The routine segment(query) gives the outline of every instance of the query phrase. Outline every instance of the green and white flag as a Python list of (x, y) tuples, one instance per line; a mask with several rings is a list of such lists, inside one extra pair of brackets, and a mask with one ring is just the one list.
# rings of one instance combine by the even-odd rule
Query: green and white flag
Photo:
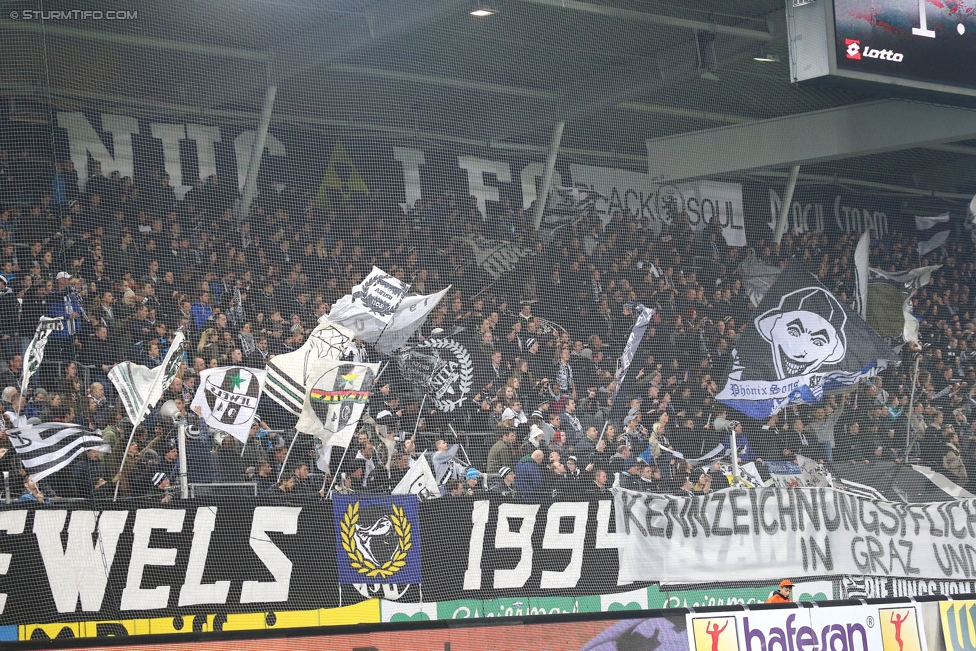
[(151, 408), (156, 405), (166, 389), (172, 384), (182, 365), (185, 345), (185, 338), (182, 332), (177, 332), (169, 349), (161, 365), (153, 369), (127, 361), (121, 363), (112, 368), (108, 375), (116, 389), (134, 429), (140, 424)]
[(37, 326), (34, 337), (28, 345), (24, 358), (20, 391), (21, 395), (25, 395), (31, 376), (40, 368), (46, 345), (51, 332), (64, 329), (64, 317), (41, 317)]

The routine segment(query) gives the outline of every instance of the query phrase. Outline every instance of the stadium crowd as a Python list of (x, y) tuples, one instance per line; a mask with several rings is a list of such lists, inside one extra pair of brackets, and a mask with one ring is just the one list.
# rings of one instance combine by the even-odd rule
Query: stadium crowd
[[(336, 491), (389, 492), (425, 452), (444, 494), (526, 500), (605, 493), (617, 475), (623, 486), (652, 492), (704, 493), (729, 483), (709, 452), (729, 439), (724, 422), (737, 429), (740, 461), (786, 461), (801, 455), (834, 468), (919, 460), (966, 488), (976, 484), (976, 437), (969, 423), (976, 397), (976, 277), (969, 238), (955, 238), (923, 260), (944, 265), (914, 299), (922, 343), (901, 348), (902, 361), (855, 391), (812, 406), (792, 406), (762, 423), (730, 411), (714, 399), (730, 370), (730, 357), (753, 312), (738, 269), (748, 249), (728, 247), (717, 225), (695, 232), (685, 214), (675, 214), (658, 235), (648, 220), (617, 212), (606, 224), (592, 212), (545, 236), (535, 231), (525, 210), (503, 203), (490, 215), (481, 215), (473, 198), (448, 193), (420, 202), (405, 214), (391, 200), (317, 202), (315, 195), (281, 181), (263, 186), (246, 218), (236, 217), (238, 195), (211, 176), (178, 199), (164, 170), (137, 182), (92, 165), (83, 188), (70, 160), (48, 166), (24, 154), (0, 154), (0, 386), (5, 429), (53, 420), (100, 432), (112, 452), (89, 451), (64, 470), (36, 484), (28, 477), (4, 430), (0, 430), (0, 464), (15, 499), (98, 498), (113, 495), (169, 500), (180, 469), (173, 425), (153, 412), (126, 447), (130, 428), (107, 375), (112, 366), (126, 359), (151, 368), (159, 365), (178, 329), (188, 336), (186, 369), (165, 392), (193, 424), (186, 451), (191, 483), (254, 482), (259, 493), (284, 499), (320, 499), (334, 478)], [(262, 368), (273, 356), (298, 349), (329, 307), (368, 274), (374, 263), (424, 294), (454, 286), (418, 333), (420, 339), (446, 332), (466, 345), (476, 363), (470, 399), (452, 413), (429, 408), (391, 362), (370, 400), (367, 417), (348, 454), (319, 450), (312, 437), (285, 431), (295, 422), (265, 396), (246, 445), (200, 425), (188, 406), (204, 368), (231, 365)], [(750, 242), (760, 261), (779, 266), (796, 257), (842, 300), (852, 302), (854, 236), (811, 232), (785, 235), (782, 244)], [(652, 353), (632, 364), (638, 388), (620, 419), (608, 423), (616, 366), (633, 324), (634, 300), (656, 309), (648, 332)], [(534, 253), (496, 282), (483, 272), (461, 237), (473, 234), (515, 241)], [(64, 316), (66, 328), (51, 335), (44, 362), (25, 396), (19, 391), (24, 352), (41, 316)], [(902, 271), (917, 265), (915, 233), (900, 232), (872, 241), (872, 266)], [(387, 358), (356, 342), (348, 354), (378, 362)], [(913, 412), (909, 408), (916, 357), (920, 368)], [(910, 422), (915, 440), (906, 447)]]

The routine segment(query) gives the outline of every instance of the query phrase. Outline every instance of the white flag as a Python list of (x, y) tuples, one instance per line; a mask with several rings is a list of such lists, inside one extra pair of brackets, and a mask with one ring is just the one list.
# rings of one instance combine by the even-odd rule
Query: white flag
[(266, 364), (267, 379), (264, 389), (268, 396), (277, 402), (294, 415), (300, 415), (305, 399), (306, 387), (311, 371), (320, 361), (341, 360), (353, 333), (344, 327), (326, 323), (322, 323), (312, 331), (304, 344), (297, 351), (275, 356)]
[(177, 332), (169, 349), (161, 365), (153, 369), (127, 361), (121, 363), (112, 368), (108, 375), (116, 389), (134, 428), (141, 423), (150, 409), (156, 405), (163, 393), (172, 383), (182, 365), (185, 342), (185, 338), (182, 332)]
[(916, 226), (918, 230), (925, 230), (933, 227), (939, 224), (948, 222), (950, 218), (950, 213), (947, 212), (936, 216), (915, 216)]
[(385, 325), (392, 320), (396, 311), (408, 290), (408, 286), (393, 276), (374, 266), (371, 273), (359, 285), (355, 285), (351, 295), (347, 295), (338, 300), (333, 306), (330, 313), (331, 323), (357, 323), (361, 319), (373, 319)]
[(919, 242), (918, 247), (919, 255), (923, 256), (932, 251), (942, 246), (947, 240), (952, 231), (946, 230), (937, 234), (927, 241)]
[(869, 232), (865, 231), (860, 238), (855, 250), (854, 258), (856, 279), (855, 298), (855, 310), (863, 319), (867, 320), (868, 287), (869, 271), (870, 237)]
[(40, 317), (34, 337), (29, 344), (24, 355), (20, 392), (22, 396), (26, 393), (30, 378), (40, 367), (43, 358), (45, 346), (52, 331), (64, 329), (64, 317), (53, 318), (47, 317)]
[(416, 494), (422, 499), (433, 499), (441, 497), (440, 490), (426, 456), (422, 454), (392, 491), (393, 495), (404, 494)]
[(267, 375), (266, 371), (239, 367), (221, 367), (202, 371), (200, 375), (200, 384), (191, 404), (191, 408), (202, 417), (209, 427), (228, 433), (246, 445), (252, 423), (256, 415), (261, 394)]
[(380, 365), (335, 361), (321, 362), (311, 373), (304, 402), (296, 427), (298, 431), (318, 437), (324, 444), (347, 447), (350, 443), (369, 398), (369, 394)]
[(382, 353), (389, 353), (403, 346), (416, 331), (421, 327), (430, 311), (435, 307), (451, 288), (450, 286), (435, 294), (407, 296), (403, 297), (390, 320), (385, 323), (364, 312), (352, 314), (342, 307), (352, 299), (349, 295), (339, 300), (328, 314), (320, 318), (320, 323), (329, 323), (346, 327), (353, 331), (355, 337), (372, 344)]

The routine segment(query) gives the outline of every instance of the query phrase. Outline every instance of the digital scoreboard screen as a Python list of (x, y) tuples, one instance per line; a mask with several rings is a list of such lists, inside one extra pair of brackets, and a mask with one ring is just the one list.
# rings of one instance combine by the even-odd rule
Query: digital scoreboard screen
[(976, 0), (818, 0), (796, 8), (787, 0), (791, 58), (794, 82), (830, 76), (899, 85), (946, 92), (976, 95)]

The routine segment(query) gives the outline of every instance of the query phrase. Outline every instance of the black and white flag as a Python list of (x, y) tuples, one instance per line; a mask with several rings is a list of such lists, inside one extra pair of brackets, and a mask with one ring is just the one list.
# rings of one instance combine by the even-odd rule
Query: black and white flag
[(379, 370), (379, 364), (358, 364), (339, 361), (321, 363), (310, 376), (305, 401), (295, 429), (319, 438), (323, 444), (344, 447), (348, 447), (367, 404), (374, 380)]
[(207, 426), (228, 433), (241, 442), (246, 444), (250, 431), (250, 427), (257, 413), (258, 404), (266, 376), (266, 371), (239, 367), (222, 367), (204, 370), (200, 374), (200, 384), (190, 406), (204, 420)]
[(345, 324), (348, 320), (360, 317), (369, 317), (385, 325), (389, 324), (408, 291), (408, 286), (393, 276), (374, 266), (370, 274), (359, 284), (354, 286), (351, 294), (340, 298), (332, 307), (330, 314), (330, 322)]
[(766, 294), (758, 309), (758, 313), (733, 351), (733, 367), (725, 386), (716, 399), (756, 419), (768, 418), (790, 404), (815, 404), (823, 399), (824, 394), (849, 390), (862, 379), (872, 377), (900, 357), (869, 325), (822, 286), (816, 277), (796, 263), (791, 263)]
[(494, 280), (496, 280), (513, 269), (524, 258), (532, 253), (529, 249), (504, 240), (487, 239), (482, 236), (467, 236), (463, 239), (469, 247), (474, 257), (476, 264)]
[(319, 363), (342, 360), (353, 333), (344, 327), (326, 323), (322, 323), (312, 331), (304, 344), (296, 351), (275, 356), (266, 365), (267, 377), (264, 389), (268, 396), (294, 415), (300, 415), (305, 401), (306, 385), (313, 370)]
[(438, 293), (426, 295), (406, 295), (399, 300), (391, 317), (385, 322), (375, 318), (365, 310), (356, 312), (337, 311), (341, 302), (349, 298), (340, 299), (328, 314), (320, 317), (320, 323), (327, 323), (347, 328), (352, 331), (352, 336), (374, 345), (380, 353), (389, 353), (402, 347), (423, 324), (430, 313), (451, 288), (449, 286)]
[(21, 395), (25, 395), (30, 379), (39, 368), (42, 362), (45, 348), (50, 335), (54, 331), (64, 329), (64, 317), (41, 317), (37, 326), (34, 337), (29, 344), (24, 355), (20, 391)]
[(28, 473), (35, 481), (39, 481), (69, 465), (75, 458), (90, 449), (95, 449), (101, 452), (110, 452), (110, 445), (99, 436), (72, 424), (51, 422), (7, 431), (9, 439)]
[(419, 459), (413, 464), (403, 478), (391, 492), (393, 495), (408, 494), (417, 494), (420, 500), (435, 499), (441, 497), (439, 486), (428, 461), (426, 455), (421, 455)]
[(606, 197), (598, 192), (584, 186), (580, 187), (564, 187), (553, 185), (546, 206), (546, 215), (542, 221), (546, 224), (552, 226), (566, 223), (595, 209), (598, 201), (605, 201)]
[(643, 340), (647, 329), (655, 312), (654, 308), (649, 308), (638, 302), (633, 308), (636, 318), (620, 359), (616, 379), (616, 388), (613, 395), (610, 420), (622, 421), (628, 409), (628, 405), (635, 391), (636, 378), (627, 372), (634, 359)]
[(471, 391), (473, 381), (474, 369), (471, 355), (465, 346), (456, 340), (445, 337), (434, 337), (426, 340), (419, 345), (400, 352), (396, 359), (403, 378), (412, 386), (415, 394), (418, 398), (424, 395), (442, 412), (451, 412), (464, 403)]

